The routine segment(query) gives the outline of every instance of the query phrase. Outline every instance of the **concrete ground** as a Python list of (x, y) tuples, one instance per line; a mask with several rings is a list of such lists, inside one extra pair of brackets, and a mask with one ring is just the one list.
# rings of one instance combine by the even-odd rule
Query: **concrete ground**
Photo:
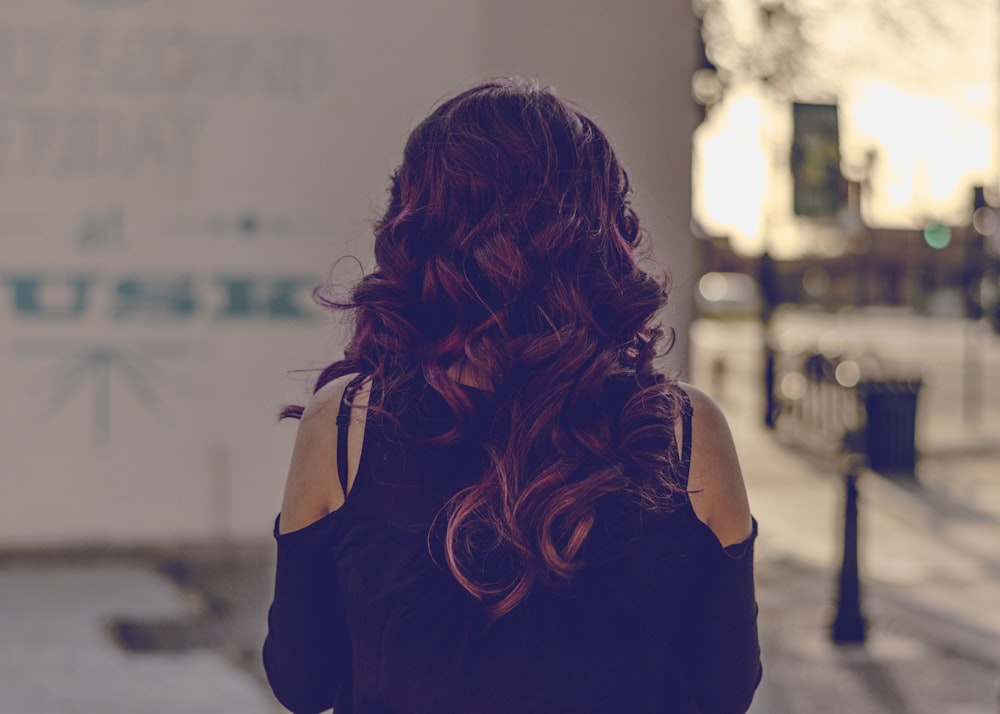
[[(761, 425), (759, 401), (759, 327), (734, 323), (702, 323), (694, 330), (693, 380), (715, 396), (730, 418), (760, 530), (757, 552), (758, 594), (765, 674), (752, 714), (997, 714), (1000, 655), (1000, 432), (995, 419), (972, 430), (955, 427), (956, 409), (944, 392), (934, 395), (935, 416), (921, 412), (920, 461), (915, 480), (892, 480), (867, 472), (860, 480), (862, 606), (868, 622), (868, 641), (862, 645), (832, 645), (827, 634), (834, 612), (844, 487), (833, 463), (783, 445)], [(265, 523), (260, 542), (110, 551), (0, 551), (0, 713), (5, 714), (153, 714), (280, 713), (264, 684), (259, 659), (274, 560)]]
[(155, 555), (139, 559), (75, 557), (54, 561), (46, 557), (4, 558), (0, 573), (0, 710), (6, 714), (131, 714), (139, 713), (212, 714), (237, 711), (249, 714), (274, 714), (281, 711), (262, 687), (234, 659), (227, 643), (217, 642), (205, 646), (136, 650), (123, 646), (115, 631), (120, 622), (132, 621), (184, 623), (203, 613), (197, 594), (178, 588), (157, 566)]
[[(862, 607), (869, 626), (865, 645), (838, 646), (830, 642), (829, 626), (834, 617), (841, 550), (845, 484), (835, 461), (795, 448), (795, 440), (762, 427), (760, 356), (763, 350), (759, 326), (739, 323), (700, 323), (694, 330), (693, 381), (714, 395), (730, 420), (760, 531), (756, 556), (765, 675), (752, 714), (997, 714), (1000, 710), (1000, 409), (1000, 401), (984, 400), (987, 411), (979, 422), (963, 423), (953, 342), (918, 322), (901, 325), (877, 319), (839, 326), (842, 333), (879, 333), (886, 342), (909, 342), (910, 363), (900, 365), (921, 371), (930, 386), (918, 406), (917, 448), (921, 455), (914, 478), (888, 478), (866, 471), (859, 480), (859, 516)], [(804, 340), (803, 327), (816, 325), (798, 316), (781, 326)], [(990, 341), (983, 358), (995, 363), (1000, 355), (1000, 341)], [(1000, 371), (993, 370), (987, 388), (990, 396), (1000, 389)], [(919, 344), (921, 333), (931, 344)]]

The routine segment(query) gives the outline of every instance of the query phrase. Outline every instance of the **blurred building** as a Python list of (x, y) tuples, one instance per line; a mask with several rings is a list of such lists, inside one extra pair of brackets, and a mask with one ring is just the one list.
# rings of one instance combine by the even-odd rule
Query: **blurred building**
[[(870, 228), (859, 221), (850, 233), (842, 236), (842, 250), (836, 255), (805, 255), (795, 259), (770, 260), (772, 301), (829, 310), (871, 306), (904, 308), (918, 313), (943, 317), (996, 317), (1000, 257), (991, 251), (990, 238), (997, 225), (993, 208), (986, 205), (980, 189), (977, 195), (986, 217), (978, 229), (973, 225), (946, 226), (931, 223), (921, 229)], [(741, 273), (759, 279), (762, 273), (762, 258), (737, 254), (725, 237), (702, 236), (696, 243), (699, 264), (704, 272)], [(984, 236), (979, 230), (990, 230), (990, 236)]]
[[(339, 265), (334, 279), (347, 285), (371, 265), (371, 220), (377, 216), (407, 133), (440, 98), (493, 75), (534, 76), (593, 113), (614, 140), (637, 191), (636, 207), (656, 242), (656, 256), (683, 286), (695, 278), (690, 221), (691, 134), (697, 118), (691, 95), (696, 33), (689, 3), (630, 0), (614, 4), (573, 0), (400, 0), (276, 3), (263, 0), (8, 0), (0, 27), (0, 546), (266, 537), (280, 500), (294, 429), (274, 422), (281, 405), (305, 398), (313, 370), (341, 356), (343, 335), (337, 323), (313, 305), (310, 292), (341, 255), (357, 257)], [(678, 288), (669, 318), (683, 340), (691, 315), (691, 295)], [(673, 351), (683, 361), (684, 342)]]

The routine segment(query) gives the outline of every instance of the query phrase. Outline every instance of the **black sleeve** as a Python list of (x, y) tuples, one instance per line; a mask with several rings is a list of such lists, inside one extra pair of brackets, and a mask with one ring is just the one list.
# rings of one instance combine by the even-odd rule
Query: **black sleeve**
[(762, 674), (757, 627), (757, 605), (755, 599), (753, 567), (753, 547), (758, 525), (754, 520), (752, 535), (745, 542), (723, 549), (716, 542), (705, 549), (706, 555), (686, 609), (690, 616), (685, 619), (684, 634), (687, 641), (682, 660), (688, 685), (703, 714), (742, 714), (748, 710)]
[(336, 571), (329, 547), (323, 547), (314, 530), (318, 523), (296, 532), (279, 535), (276, 524), (277, 560), (274, 597), (268, 615), (268, 632), (263, 649), (263, 661), (269, 683), (277, 699), (294, 714), (315, 714), (331, 709), (337, 699), (350, 694), (350, 642), (342, 617)]

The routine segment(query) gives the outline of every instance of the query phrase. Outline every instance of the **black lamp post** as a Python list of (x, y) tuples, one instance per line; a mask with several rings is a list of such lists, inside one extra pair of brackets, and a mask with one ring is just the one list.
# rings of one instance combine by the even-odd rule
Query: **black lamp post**
[(839, 577), (836, 614), (831, 626), (831, 640), (838, 644), (859, 644), (865, 642), (867, 626), (866, 619), (862, 613), (858, 555), (858, 493), (857, 482), (865, 463), (863, 456), (851, 454), (844, 459), (845, 504), (842, 559)]

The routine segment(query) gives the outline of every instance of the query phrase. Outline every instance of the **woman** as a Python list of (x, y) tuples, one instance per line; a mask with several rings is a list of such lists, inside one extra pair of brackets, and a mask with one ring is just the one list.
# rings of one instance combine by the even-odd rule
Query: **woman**
[(504, 712), (745, 712), (760, 677), (752, 567), (753, 521), (729, 430), (719, 410), (698, 390), (677, 384), (652, 367), (663, 336), (654, 319), (666, 300), (666, 288), (637, 266), (645, 238), (629, 205), (629, 182), (604, 134), (590, 118), (546, 90), (518, 81), (491, 81), (444, 102), (411, 133), (375, 235), (376, 269), (357, 284), (348, 303), (325, 302), (353, 314), (353, 333), (344, 358), (324, 369), (309, 404), (285, 412), (301, 418), (276, 535), (279, 561), (263, 659), (274, 694), (293, 712)]

